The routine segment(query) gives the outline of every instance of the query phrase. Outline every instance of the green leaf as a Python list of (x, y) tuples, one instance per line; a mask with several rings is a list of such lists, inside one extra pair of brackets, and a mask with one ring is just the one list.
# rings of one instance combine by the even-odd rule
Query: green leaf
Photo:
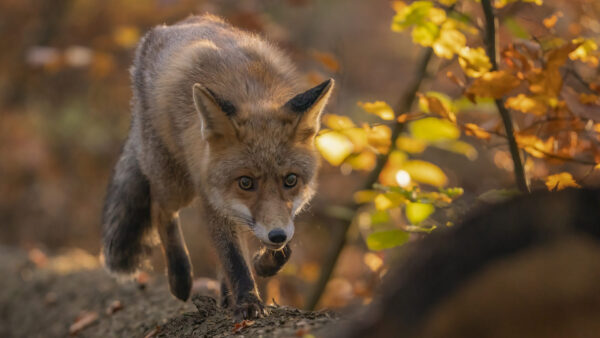
[(530, 35), (524, 27), (513, 18), (510, 17), (504, 20), (504, 25), (514, 37), (522, 39), (528, 39), (531, 37)]
[(376, 211), (371, 214), (371, 224), (379, 224), (386, 223), (390, 220), (389, 215), (387, 211)]
[(410, 132), (415, 138), (431, 142), (446, 140), (456, 140), (460, 135), (460, 130), (452, 122), (432, 117), (428, 117), (412, 122), (409, 126)]
[(427, 47), (428, 46), (432, 46), (437, 39), (440, 33), (439, 27), (433, 23), (429, 22), (425, 22), (422, 24), (417, 26), (413, 29), (412, 34), (413, 42), (418, 43), (423, 46)]
[(393, 19), (391, 30), (396, 31), (401, 31), (413, 25), (419, 25), (423, 23), (426, 18), (428, 14), (430, 9), (433, 8), (433, 3), (429, 1), (415, 1), (410, 5), (405, 7), (397, 13)]
[(520, 194), (519, 190), (513, 189), (492, 189), (478, 196), (478, 199), (484, 202), (492, 204), (501, 202), (509, 199)]
[(393, 229), (395, 230), (390, 230), (375, 232), (369, 235), (366, 240), (367, 245), (370, 250), (377, 251), (393, 248), (401, 245), (407, 242), (409, 238), (409, 233), (398, 229)]
[(433, 205), (426, 203), (407, 203), (405, 212), (407, 218), (411, 224), (419, 224), (425, 220), (435, 211), (435, 207)]

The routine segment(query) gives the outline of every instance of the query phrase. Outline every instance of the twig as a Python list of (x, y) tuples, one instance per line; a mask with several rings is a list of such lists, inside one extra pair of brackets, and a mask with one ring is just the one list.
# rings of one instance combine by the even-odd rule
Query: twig
[[(495, 104), (501, 116), (505, 129), (511, 155), (513, 161), (515, 178), (518, 189), (522, 192), (529, 192), (529, 190), (518, 146), (515, 139), (514, 134), (513, 123), (509, 112), (505, 107), (503, 99), (496, 99)], [(483, 10), (485, 19), (485, 42), (486, 52), (491, 63), (493, 72), (498, 70), (498, 42), (496, 30), (497, 20), (494, 15), (492, 6), (490, 0), (481, 0)]]
[[(314, 288), (308, 298), (305, 307), (308, 310), (313, 310), (317, 304), (329, 280), (342, 250), (346, 242), (346, 234), (353, 221), (349, 220), (343, 223), (340, 235), (334, 238), (330, 252), (322, 266), (322, 270), (318, 280)], [(432, 48), (426, 48), (420, 56), (414, 80), (394, 108), (395, 112), (399, 114), (407, 112), (410, 110), (415, 100), (417, 92), (426, 76), (428, 66), (432, 58), (433, 52)], [(378, 178), (395, 146), (395, 141), (392, 145), (386, 154), (380, 155), (377, 159), (375, 167), (366, 179), (362, 189), (371, 189), (373, 184), (377, 182)], [(391, 138), (394, 142), (404, 129), (405, 123), (396, 122), (393, 128)], [(360, 205), (354, 204), (349, 207), (352, 210), (357, 210)]]

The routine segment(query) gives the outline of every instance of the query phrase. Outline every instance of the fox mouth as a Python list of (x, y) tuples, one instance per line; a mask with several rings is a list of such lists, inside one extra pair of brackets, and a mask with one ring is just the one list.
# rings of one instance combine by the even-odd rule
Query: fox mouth
[(280, 243), (282, 244), (277, 244), (265, 242), (261, 240), (261, 243), (268, 249), (274, 251), (278, 251), (283, 249), (287, 243), (288, 242)]

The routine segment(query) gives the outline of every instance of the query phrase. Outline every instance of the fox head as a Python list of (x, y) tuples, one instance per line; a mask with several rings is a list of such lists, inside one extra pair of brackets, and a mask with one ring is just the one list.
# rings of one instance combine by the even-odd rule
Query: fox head
[(228, 217), (239, 225), (250, 228), (256, 237), (272, 249), (282, 248), (294, 235), (293, 218), (314, 195), (316, 173), (319, 161), (319, 157), (314, 145), (314, 139), (320, 127), (320, 116), (335, 83), (330, 79), (313, 88), (282, 102), (258, 99), (254, 102), (233, 104), (197, 82), (193, 87), (193, 100), (201, 121), (203, 150), (201, 190), (211, 206), (223, 216)]

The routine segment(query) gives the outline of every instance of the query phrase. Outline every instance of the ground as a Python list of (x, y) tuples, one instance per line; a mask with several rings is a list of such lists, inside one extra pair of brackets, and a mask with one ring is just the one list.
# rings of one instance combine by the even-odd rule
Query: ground
[(210, 290), (202, 285), (197, 286), (197, 293), (192, 300), (184, 303), (177, 300), (169, 294), (164, 276), (151, 278), (143, 287), (136, 283), (119, 283), (95, 263), (94, 259), (77, 250), (55, 258), (50, 258), (9, 248), (0, 247), (0, 333), (0, 337), (64, 337), (70, 334), (81, 337), (224, 337), (233, 335), (279, 337), (291, 337), (317, 333), (331, 323), (337, 321), (337, 316), (330, 312), (308, 312), (282, 306), (268, 306), (269, 316), (252, 322), (235, 323), (229, 312), (217, 306), (214, 298), (199, 293), (210, 294)]

